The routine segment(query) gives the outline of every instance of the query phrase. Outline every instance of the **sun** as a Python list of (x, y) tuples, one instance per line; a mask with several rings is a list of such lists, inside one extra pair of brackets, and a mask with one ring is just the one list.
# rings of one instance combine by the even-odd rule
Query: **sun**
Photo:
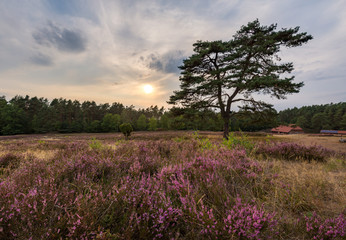
[(143, 89), (146, 94), (149, 94), (153, 92), (153, 87), (149, 84), (147, 84), (143, 86)]

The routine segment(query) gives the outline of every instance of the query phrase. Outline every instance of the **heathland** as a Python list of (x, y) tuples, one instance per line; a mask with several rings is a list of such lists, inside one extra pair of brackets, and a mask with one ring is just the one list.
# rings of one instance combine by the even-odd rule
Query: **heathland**
[(339, 143), (337, 137), (322, 138), (304, 135), (286, 136), (247, 135), (243, 133), (231, 134), (229, 140), (223, 140), (220, 132), (157, 131), (153, 132), (136, 132), (126, 141), (120, 133), (106, 134), (63, 134), (11, 136), (0, 137), (0, 239), (7, 239), (344, 239), (345, 235), (346, 174), (344, 143)]

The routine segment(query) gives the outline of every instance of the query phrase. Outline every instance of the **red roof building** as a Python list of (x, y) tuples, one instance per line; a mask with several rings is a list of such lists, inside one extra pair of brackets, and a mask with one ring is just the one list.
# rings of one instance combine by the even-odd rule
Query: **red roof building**
[(272, 134), (273, 133), (284, 134), (295, 134), (304, 133), (303, 129), (301, 127), (291, 124), (288, 126), (281, 125), (276, 128), (271, 129)]

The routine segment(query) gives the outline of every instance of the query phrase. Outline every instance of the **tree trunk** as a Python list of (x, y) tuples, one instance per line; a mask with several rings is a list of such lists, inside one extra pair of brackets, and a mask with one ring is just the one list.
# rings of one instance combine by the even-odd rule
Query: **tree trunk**
[(224, 122), (224, 127), (223, 138), (227, 140), (228, 140), (229, 134), (229, 116), (228, 118), (226, 117), (223, 118)]

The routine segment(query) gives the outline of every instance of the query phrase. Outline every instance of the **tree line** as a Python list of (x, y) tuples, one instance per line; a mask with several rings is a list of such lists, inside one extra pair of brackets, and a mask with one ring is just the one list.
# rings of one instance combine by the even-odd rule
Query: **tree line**
[(283, 124), (295, 124), (303, 128), (304, 132), (318, 132), (323, 129), (326, 130), (346, 130), (346, 102), (342, 102), (338, 103), (333, 103), (321, 105), (304, 106), (300, 108), (287, 109), (279, 112), (278, 117), (279, 122)]
[[(174, 130), (199, 130), (222, 131), (224, 123), (221, 114), (209, 109), (198, 110), (191, 108), (184, 108), (174, 107), (168, 110), (154, 106), (137, 109), (133, 106), (125, 106), (121, 103), (116, 102), (112, 103), (96, 104), (95, 101), (88, 101), (80, 102), (77, 100), (70, 100), (62, 98), (56, 98), (51, 101), (45, 98), (22, 96), (17, 95), (8, 101), (4, 96), (0, 97), (0, 135), (24, 134), (58, 132), (63, 133), (96, 132), (119, 132), (119, 126), (123, 123), (130, 123), (135, 131)], [(320, 105), (306, 106), (299, 108), (286, 109), (278, 113), (274, 110), (269, 111), (264, 114), (253, 113), (249, 111), (239, 110), (236, 116), (231, 118), (229, 123), (231, 131), (257, 131), (278, 126), (280, 124), (296, 124), (300, 126), (307, 132), (318, 132), (323, 129), (346, 130), (346, 102), (341, 103)]]
[[(96, 104), (95, 101), (85, 101), (81, 103), (77, 100), (72, 101), (62, 98), (55, 98), (50, 102), (45, 98), (32, 97), (26, 96), (16, 96), (7, 102), (4, 96), (0, 97), (0, 131), (1, 135), (19, 134), (57, 132), (65, 133), (80, 132), (107, 132), (118, 131), (119, 125), (123, 122), (128, 122), (137, 127), (136, 121), (139, 119), (145, 119), (146, 124), (148, 123), (153, 128), (157, 121), (164, 113), (164, 109), (156, 106), (149, 107), (151, 108), (135, 110), (133, 106), (124, 106), (123, 104), (115, 102), (111, 104)], [(144, 128), (140, 121), (136, 130), (141, 130)]]
[[(34, 97), (17, 95), (8, 101), (4, 96), (0, 96), (0, 135), (26, 134), (55, 132), (64, 133), (95, 132), (118, 132), (120, 124), (125, 123), (130, 123), (135, 131), (156, 130), (199, 130), (222, 131), (224, 123), (220, 113), (208, 109), (198, 110), (190, 108), (182, 108), (174, 107), (168, 110), (154, 106), (137, 109), (133, 106), (125, 106), (121, 103), (115, 102), (111, 104), (107, 103), (102, 104), (98, 104), (94, 101), (81, 101), (61, 98), (56, 98), (51, 101), (45, 98)], [(259, 119), (253, 115), (248, 115), (243, 111), (243, 117), (234, 118), (230, 120), (230, 129), (235, 130), (254, 131), (275, 126), (277, 121), (273, 121), (273, 118)], [(271, 113), (276, 116), (276, 112)]]

